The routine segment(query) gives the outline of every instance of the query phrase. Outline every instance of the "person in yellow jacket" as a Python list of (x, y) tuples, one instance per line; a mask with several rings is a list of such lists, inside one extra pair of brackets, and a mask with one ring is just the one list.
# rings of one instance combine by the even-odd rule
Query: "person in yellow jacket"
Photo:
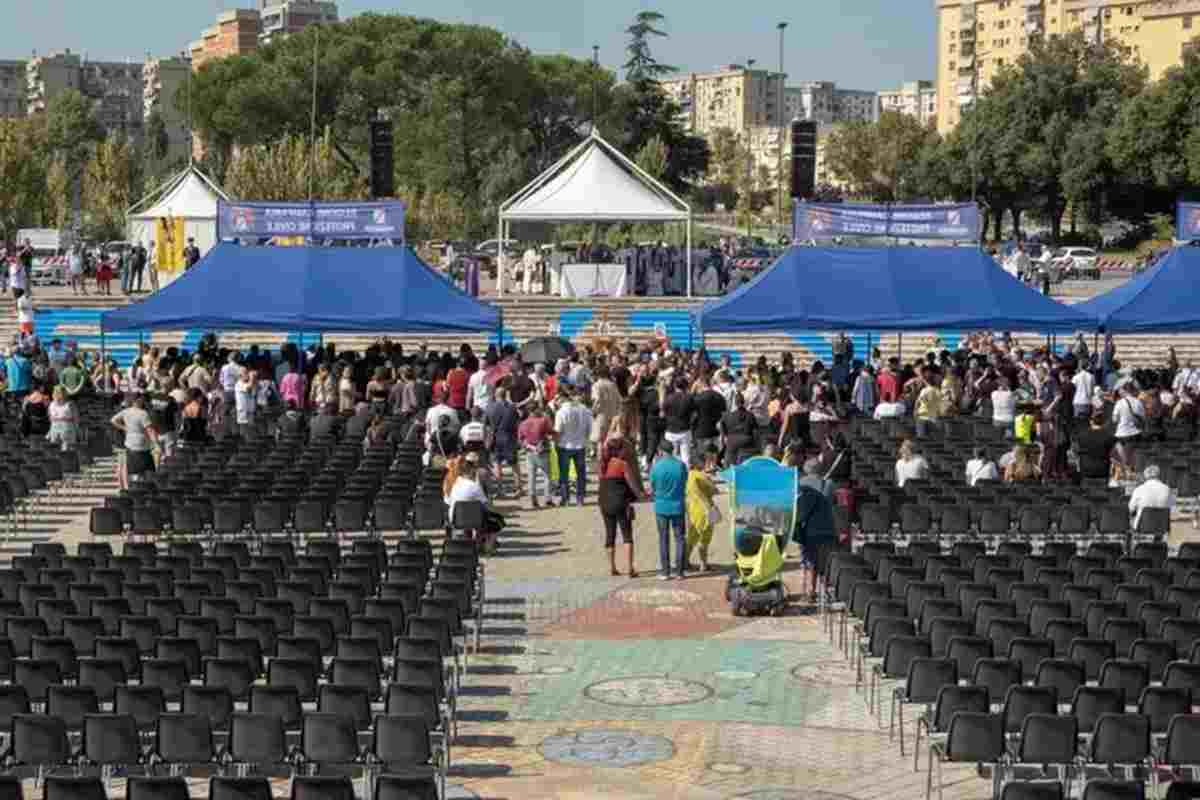
[(715, 449), (710, 448), (705, 454), (693, 453), (686, 489), (686, 545), (687, 559), (685, 563), (690, 563), (693, 550), (699, 545), (700, 570), (706, 573), (709, 569), (708, 551), (719, 516), (714, 501), (717, 488), (709, 473), (715, 469), (718, 455)]

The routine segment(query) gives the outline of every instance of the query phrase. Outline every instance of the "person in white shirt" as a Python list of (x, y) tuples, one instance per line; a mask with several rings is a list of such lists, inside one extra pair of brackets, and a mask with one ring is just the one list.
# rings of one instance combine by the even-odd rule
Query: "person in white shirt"
[[(457, 435), (460, 425), (456, 411), (446, 403), (446, 395), (444, 391), (437, 399), (437, 403), (426, 412), (425, 421), (425, 443), (428, 448), (433, 441), (434, 435), (441, 430), (444, 424), (448, 424), (451, 431)], [(448, 419), (449, 423), (443, 423), (442, 419)]]
[(581, 404), (575, 394), (575, 389), (569, 386), (563, 386), (558, 390), (563, 401), (555, 417), (556, 444), (559, 476), (559, 488), (562, 506), (567, 507), (569, 500), (568, 482), (570, 465), (574, 464), (576, 472), (576, 494), (580, 507), (584, 504), (586, 481), (586, 452), (593, 422), (592, 415), (588, 408)]
[(1095, 387), (1095, 380), (1092, 374), (1085, 369), (1079, 369), (1071, 380), (1075, 388), (1073, 400), (1073, 405), (1076, 417), (1088, 418), (1092, 413), (1091, 401), (1092, 392)]
[(929, 471), (929, 466), (925, 459), (915, 453), (913, 442), (906, 439), (902, 444), (899, 451), (899, 456), (895, 467), (897, 486), (902, 488), (908, 480), (927, 478)]
[(1013, 425), (1015, 417), (1017, 399), (1006, 378), (1001, 378), (998, 388), (991, 393), (993, 416), (993, 426), (1006, 430), (1006, 436), (1011, 437), (1013, 433)]
[(1113, 410), (1112, 419), (1116, 427), (1114, 435), (1119, 441), (1133, 440), (1140, 434), (1145, 415), (1144, 407), (1136, 395), (1136, 387), (1131, 382), (1122, 386), (1121, 397), (1117, 401)]
[(873, 418), (877, 420), (892, 418), (901, 418), (905, 416), (907, 412), (906, 404), (902, 401), (898, 401), (893, 403), (881, 403), (876, 405)]
[(235, 386), (234, 394), (235, 400), (236, 421), (240, 435), (245, 439), (251, 438), (256, 431), (255, 420), (257, 405), (258, 388), (253, 371), (242, 368)]
[(999, 470), (995, 462), (987, 457), (983, 447), (975, 447), (973, 453), (973, 458), (966, 463), (966, 479), (968, 486), (974, 487), (979, 480), (999, 480), (1000, 476)]
[(16, 307), (19, 331), (23, 335), (33, 335), (35, 328), (35, 323), (34, 308), (31, 297), (27, 292), (22, 292), (16, 301)]
[(495, 366), (494, 360), (489, 356), (481, 363), (479, 368), (469, 379), (467, 391), (467, 408), (473, 408), (486, 409), (494, 397), (494, 386), (486, 380), (488, 371)]
[(1145, 481), (1132, 492), (1129, 502), (1129, 510), (1133, 517), (1133, 527), (1136, 531), (1143, 509), (1154, 508), (1171, 509), (1173, 505), (1171, 489), (1165, 483), (1160, 480), (1160, 469), (1155, 465), (1148, 465), (1144, 471)]
[(459, 436), (465, 452), (479, 452), (485, 449), (486, 427), (483, 421), (484, 411), (478, 407), (473, 407), (470, 412), (470, 421), (463, 425), (459, 431)]
[(522, 264), (522, 291), (526, 294), (530, 294), (535, 276), (539, 270), (541, 259), (537, 249), (532, 245), (523, 253)]

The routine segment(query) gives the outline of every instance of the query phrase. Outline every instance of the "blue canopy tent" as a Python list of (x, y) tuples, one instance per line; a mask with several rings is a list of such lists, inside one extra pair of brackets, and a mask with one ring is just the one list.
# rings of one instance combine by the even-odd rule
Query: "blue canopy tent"
[(1200, 302), (1195, 289), (1200, 273), (1200, 247), (1179, 247), (1172, 250), (1153, 267), (1116, 288), (1078, 305), (1077, 309), (1096, 318), (1103, 329), (1111, 333), (1176, 333), (1200, 331)]
[(430, 268), (408, 248), (243, 247), (221, 242), (190, 270), (161, 291), (137, 303), (102, 314), (101, 332), (197, 329), (214, 331), (231, 330), (294, 331), (317, 333), (467, 333), (502, 329), (501, 310), (467, 295)]
[(693, 318), (701, 332), (769, 332), (815, 330), (871, 331), (994, 330), (1052, 333), (1095, 329), (1095, 317), (1041, 295), (1004, 271), (989, 255), (976, 248), (813, 248), (796, 246), (788, 249), (766, 272), (728, 296), (693, 310)]

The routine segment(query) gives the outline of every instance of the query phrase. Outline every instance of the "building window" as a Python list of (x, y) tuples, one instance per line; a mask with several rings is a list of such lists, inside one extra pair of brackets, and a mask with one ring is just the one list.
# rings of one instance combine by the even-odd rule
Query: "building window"
[(1182, 29), (1191, 29), (1192, 27), (1193, 18), (1191, 15), (1187, 15), (1182, 18)]

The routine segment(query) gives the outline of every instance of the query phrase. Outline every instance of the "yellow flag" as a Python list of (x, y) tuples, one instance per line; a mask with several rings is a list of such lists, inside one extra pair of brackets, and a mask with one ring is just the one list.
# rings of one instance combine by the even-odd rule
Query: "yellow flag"
[(181, 270), (184, 265), (184, 258), (183, 251), (186, 244), (185, 237), (185, 220), (172, 217), (158, 219), (156, 243), (158, 270), (172, 272)]

